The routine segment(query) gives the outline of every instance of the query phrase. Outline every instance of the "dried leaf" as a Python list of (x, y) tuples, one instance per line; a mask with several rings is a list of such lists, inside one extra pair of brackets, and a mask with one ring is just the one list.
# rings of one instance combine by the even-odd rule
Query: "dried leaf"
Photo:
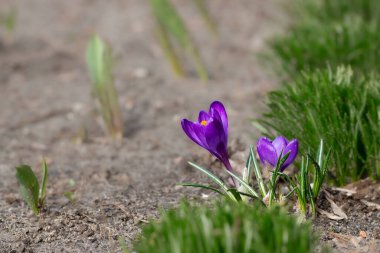
[(351, 196), (357, 193), (356, 190), (349, 189), (336, 187), (333, 187), (330, 189), (344, 193), (348, 196)]
[(340, 220), (344, 219), (343, 217), (330, 213), (324, 210), (320, 209), (317, 208), (317, 210), (320, 214), (324, 215), (328, 218), (334, 220)]
[(376, 203), (367, 201), (365, 200), (360, 200), (360, 201), (369, 207), (374, 207), (379, 210), (380, 210), (380, 205)]
[(326, 196), (326, 198), (329, 202), (333, 211), (333, 213), (343, 218), (344, 219), (348, 219), (347, 215), (345, 213), (333, 200)]
[(334, 214), (342, 218), (343, 219), (348, 219), (347, 215), (345, 213), (332, 199), (333, 198), (331, 194), (328, 191), (324, 190), (325, 196), (326, 198), (329, 202), (331, 207)]
[(360, 247), (359, 246), (359, 243), (361, 239), (360, 237), (351, 236), (351, 235), (340, 234), (332, 232), (328, 232), (329, 235), (335, 238), (335, 243), (340, 244), (340, 247), (347, 248), (348, 248), (349, 244), (350, 244), (356, 248)]

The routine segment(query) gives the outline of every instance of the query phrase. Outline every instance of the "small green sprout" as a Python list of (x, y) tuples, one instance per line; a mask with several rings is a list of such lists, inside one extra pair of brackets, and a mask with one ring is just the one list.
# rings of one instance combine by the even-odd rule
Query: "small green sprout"
[(98, 35), (94, 35), (91, 40), (87, 48), (86, 57), (88, 67), (93, 87), (93, 91), (99, 104), (99, 110), (104, 122), (107, 131), (109, 135), (115, 138), (122, 138), (123, 134), (123, 120), (113, 77), (113, 65), (112, 50)]
[(20, 193), (25, 202), (26, 202), (33, 212), (34, 214), (38, 214), (44, 206), (46, 197), (46, 189), (48, 170), (46, 163), (44, 160), (42, 169), (43, 171), (42, 180), (40, 185), (37, 178), (29, 165), (21, 165), (16, 168), (16, 178), (20, 185)]
[(64, 192), (64, 196), (71, 202), (75, 202), (76, 200), (75, 188), (76, 184), (75, 180), (71, 179), (70, 179), (68, 183), (68, 187), (72, 188), (68, 191)]
[(309, 153), (305, 156), (302, 157), (301, 167), (300, 171), (296, 174), (295, 179), (293, 179), (284, 173), (280, 173), (280, 176), (288, 182), (292, 192), (294, 192), (297, 198), (298, 204), (301, 214), (305, 217), (308, 213), (308, 207), (309, 205), (311, 212), (313, 218), (316, 214), (316, 206), (315, 204), (318, 197), (324, 181), (328, 171), (328, 164), (330, 160), (331, 149), (324, 155), (324, 143), (321, 139), (316, 159)]
[[(199, 77), (204, 81), (208, 81), (208, 75), (198, 50), (195, 44), (191, 38), (183, 21), (175, 8), (170, 2), (169, 0), (149, 0), (156, 20), (156, 33), (162, 48), (171, 65), (173, 70), (177, 75), (182, 76), (184, 75), (184, 69), (181, 62), (179, 54), (175, 48), (176, 45), (181, 49), (180, 53), (187, 52), (193, 60)], [(175, 46), (171, 42), (176, 42)]]
[(205, 0), (193, 0), (199, 12), (209, 29), (214, 35), (218, 35), (218, 33), (217, 26), (215, 21), (210, 14), (206, 4)]
[(14, 29), (16, 25), (17, 14), (17, 10), (15, 9), (11, 9), (9, 12), (0, 16), (0, 24), (2, 24), (4, 26), (8, 33), (11, 33)]

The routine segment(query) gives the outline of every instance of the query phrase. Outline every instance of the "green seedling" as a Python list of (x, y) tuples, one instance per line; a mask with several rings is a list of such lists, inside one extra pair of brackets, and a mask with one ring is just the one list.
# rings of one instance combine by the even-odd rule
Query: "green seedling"
[(22, 197), (29, 207), (30, 207), (34, 214), (38, 214), (44, 206), (46, 197), (46, 186), (47, 182), (48, 170), (46, 163), (44, 160), (42, 169), (43, 171), (41, 185), (39, 184), (38, 180), (33, 171), (29, 165), (21, 165), (18, 167), (16, 167), (16, 176), (18, 183), (19, 181), (20, 186), (19, 190)]
[[(291, 177), (284, 173), (280, 173), (280, 176), (289, 183), (289, 187), (295, 194), (297, 198), (298, 204), (299, 209), (301, 214), (305, 217), (310, 213), (314, 218), (316, 214), (316, 202), (325, 179), (328, 171), (328, 166), (330, 158), (331, 153), (331, 149), (324, 155), (324, 143), (322, 139), (318, 149), (317, 157), (315, 158), (309, 153), (302, 157), (301, 167), (299, 172), (296, 174), (295, 178), (291, 178)], [(308, 208), (310, 211), (309, 213)]]
[(214, 20), (210, 14), (206, 4), (205, 0), (193, 0), (200, 14), (211, 32), (215, 35), (219, 34), (218, 33), (218, 32), (215, 20)]
[(123, 120), (113, 77), (113, 62), (112, 51), (109, 45), (106, 44), (98, 35), (94, 35), (90, 41), (86, 53), (87, 66), (89, 70), (93, 88), (93, 92), (99, 104), (99, 110), (104, 122), (107, 133), (114, 138), (122, 138), (124, 130), (123, 127)]
[(15, 9), (11, 9), (9, 12), (0, 16), (0, 24), (2, 24), (4, 26), (8, 33), (11, 33), (14, 29), (16, 25), (17, 15), (17, 10)]
[(170, 64), (172, 69), (176, 76), (183, 77), (186, 75), (185, 72), (184, 68), (182, 65), (181, 60), (172, 43), (169, 35), (163, 26), (158, 22), (157, 21), (156, 28), (156, 36), (165, 55)]
[[(178, 55), (184, 55), (184, 51), (191, 56), (198, 74), (201, 80), (208, 81), (208, 75), (198, 50), (195, 44), (191, 38), (187, 29), (182, 19), (175, 8), (170, 2), (169, 0), (150, 0), (150, 2), (157, 25), (156, 32), (162, 48), (172, 67), (174, 72), (178, 75), (183, 75), (184, 69)], [(178, 53), (172, 43), (175, 42), (178, 49)]]
[(70, 179), (68, 183), (68, 185), (71, 189), (71, 190), (64, 192), (64, 196), (71, 202), (75, 202), (76, 198), (75, 189), (76, 184), (75, 180), (71, 179)]

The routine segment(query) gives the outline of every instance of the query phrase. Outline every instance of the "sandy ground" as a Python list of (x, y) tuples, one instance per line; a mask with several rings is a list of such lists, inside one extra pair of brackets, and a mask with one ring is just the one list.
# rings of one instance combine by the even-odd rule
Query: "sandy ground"
[[(150, 218), (157, 217), (160, 208), (174, 205), (183, 197), (198, 198), (203, 191), (179, 188), (175, 183), (187, 181), (207, 181), (204, 177), (186, 165), (186, 161), (191, 160), (218, 171), (219, 165), (212, 160), (209, 155), (187, 139), (182, 132), (179, 121), (184, 117), (195, 118), (199, 109), (206, 109), (213, 100), (221, 100), (227, 108), (230, 121), (230, 137), (232, 160), (237, 167), (242, 166), (248, 145), (254, 143), (258, 134), (249, 121), (260, 114), (264, 94), (275, 87), (276, 79), (263, 70), (254, 54), (264, 49), (266, 38), (281, 30), (285, 16), (276, 1), (246, 0), (233, 1), (217, 0), (210, 2), (210, 9), (219, 26), (220, 36), (216, 39), (208, 32), (192, 3), (187, 1), (175, 1), (199, 45), (211, 77), (209, 84), (202, 83), (192, 74), (186, 79), (174, 78), (153, 36), (153, 23), (147, 1), (135, 0), (72, 0), (60, 1), (56, 0), (12, 1), (0, 0), (0, 13), (14, 6), (18, 13), (16, 30), (10, 35), (0, 31), (0, 176), (0, 252), (119, 252), (117, 237), (124, 236), (128, 243), (137, 235), (140, 226)], [(122, 141), (112, 142), (103, 137), (103, 132), (94, 113), (90, 82), (84, 60), (84, 53), (88, 40), (95, 31), (113, 46), (116, 58), (115, 78), (125, 120), (126, 137)], [(49, 164), (47, 210), (36, 218), (19, 198), (14, 168), (23, 162), (40, 168), (42, 157), (46, 158)], [(379, 236), (379, 212), (360, 205), (366, 216), (355, 218), (364, 228), (351, 229), (348, 221), (332, 223), (320, 218), (315, 221), (316, 227), (355, 236), (362, 230), (368, 231), (368, 238), (358, 241), (358, 246), (368, 249)], [(344, 252), (332, 235), (324, 231), (322, 237)], [(74, 188), (76, 201), (72, 204), (63, 194)], [(195, 73), (192, 65), (188, 64), (188, 73)], [(337, 196), (337, 201), (347, 201), (344, 197)], [(76, 187), (69, 186), (70, 181), (75, 181)], [(334, 227), (340, 227), (340, 231), (334, 231)], [(355, 204), (360, 200), (351, 199)]]

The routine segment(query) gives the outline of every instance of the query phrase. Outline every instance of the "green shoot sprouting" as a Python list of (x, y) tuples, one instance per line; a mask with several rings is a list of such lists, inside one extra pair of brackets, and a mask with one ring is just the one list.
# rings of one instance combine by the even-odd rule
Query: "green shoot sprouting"
[(75, 202), (76, 200), (76, 188), (75, 190), (76, 183), (74, 179), (70, 179), (68, 182), (68, 188), (69, 186), (70, 190), (64, 192), (64, 196), (71, 202)]
[(277, 161), (275, 169), (272, 172), (269, 183), (269, 199), (268, 206), (272, 206), (275, 198), (275, 196), (277, 185), (278, 180), (280, 177), (280, 169), (281, 167), (287, 159), (290, 154), (290, 152), (284, 155), (283, 158), (282, 155), (283, 153), (281, 152), (279, 156), (280, 157), (282, 157), (282, 158)]
[(201, 80), (206, 81), (208, 80), (208, 75), (198, 50), (195, 44), (191, 38), (183, 21), (174, 7), (169, 0), (150, 0), (150, 2), (157, 24), (156, 32), (165, 54), (172, 66), (174, 72), (178, 75), (183, 75), (183, 69), (182, 64), (174, 47), (171, 41), (175, 41), (181, 53), (186, 52), (189, 54), (193, 61), (198, 74)]
[(158, 22), (157, 21), (156, 30), (156, 35), (163, 51), (172, 68), (173, 72), (178, 76), (180, 77), (184, 77), (185, 75), (185, 71), (182, 65), (180, 58), (177, 53), (170, 39), (169, 35), (162, 25)]
[(34, 214), (38, 214), (45, 205), (46, 193), (46, 188), (48, 172), (48, 169), (45, 161), (44, 160), (42, 171), (43, 171), (42, 175), (41, 186), (38, 181), (38, 180), (30, 166), (26, 165), (21, 165), (16, 168), (16, 176), (18, 183), (19, 181), (20, 186), (19, 190), (22, 197), (29, 207), (30, 207)]
[(11, 9), (9, 12), (0, 16), (0, 24), (2, 24), (4, 26), (8, 33), (11, 33), (14, 29), (16, 25), (17, 14), (17, 10), (15, 9)]
[(208, 10), (205, 0), (193, 0), (199, 12), (209, 29), (215, 36), (218, 35), (218, 32), (215, 20), (213, 19)]
[[(288, 182), (292, 192), (294, 192), (297, 198), (298, 205), (301, 213), (305, 218), (308, 213), (308, 206), (309, 206), (313, 218), (316, 214), (316, 206), (315, 204), (318, 197), (325, 178), (328, 171), (328, 165), (331, 153), (331, 149), (324, 155), (324, 143), (321, 139), (318, 150), (317, 157), (315, 160), (310, 153), (302, 157), (301, 167), (299, 172), (296, 174), (295, 179), (293, 179), (284, 173), (279, 173), (281, 177), (282, 177)], [(314, 167), (311, 170), (311, 164)]]
[(98, 35), (94, 35), (88, 45), (86, 53), (86, 59), (93, 87), (93, 91), (99, 104), (99, 110), (104, 122), (106, 130), (111, 137), (118, 138), (122, 138), (123, 134), (123, 120), (113, 77), (113, 66), (112, 51), (109, 45), (106, 44)]
[(328, 151), (327, 154), (324, 154), (324, 142), (321, 138), (320, 144), (317, 155), (317, 160), (313, 159), (313, 158), (309, 153), (308, 156), (309, 158), (312, 162), (314, 166), (313, 189), (312, 187), (313, 197), (316, 200), (319, 195), (322, 186), (326, 177), (328, 170), (328, 163), (329, 163), (332, 150), (331, 147)]

